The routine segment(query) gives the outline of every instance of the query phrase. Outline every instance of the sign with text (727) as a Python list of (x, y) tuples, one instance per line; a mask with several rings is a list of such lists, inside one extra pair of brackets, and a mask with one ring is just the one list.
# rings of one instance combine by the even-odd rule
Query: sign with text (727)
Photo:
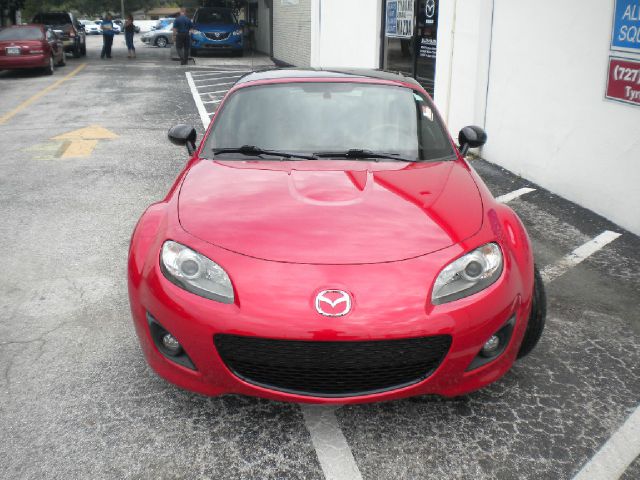
[(611, 50), (617, 50), (640, 53), (640, 0), (615, 0), (613, 27), (611, 45)]
[(414, 0), (386, 0), (386, 18), (385, 33), (386, 37), (397, 38), (412, 38), (414, 26)]
[(622, 102), (640, 106), (640, 61), (624, 58), (609, 57), (609, 66), (608, 79), (606, 93), (606, 98)]

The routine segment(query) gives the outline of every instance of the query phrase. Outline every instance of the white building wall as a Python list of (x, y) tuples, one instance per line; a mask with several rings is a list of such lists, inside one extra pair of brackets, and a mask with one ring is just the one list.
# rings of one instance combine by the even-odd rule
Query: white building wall
[[(541, 0), (534, 2), (527, 0), (442, 0), (436, 80), (436, 100), (453, 131), (465, 124), (476, 123), (486, 128), (489, 139), (482, 151), (483, 157), (609, 219), (636, 234), (640, 234), (640, 108), (604, 100), (614, 1), (608, 0)], [(488, 74), (488, 92), (482, 93), (484, 74)], [(493, 5), (493, 28), (490, 24)]]
[(314, 10), (319, 22), (313, 36), (314, 52), (311, 65), (317, 67), (368, 68), (378, 68), (380, 55), (380, 41), (382, 0), (314, 0)]
[(258, 12), (257, 17), (258, 23), (258, 27), (255, 31), (256, 50), (262, 53), (269, 54), (270, 52), (270, 12), (266, 0), (258, 0)]
[(273, 55), (275, 59), (297, 66), (306, 67), (311, 66), (311, 29), (312, 19), (311, 8), (312, 0), (273, 0)]

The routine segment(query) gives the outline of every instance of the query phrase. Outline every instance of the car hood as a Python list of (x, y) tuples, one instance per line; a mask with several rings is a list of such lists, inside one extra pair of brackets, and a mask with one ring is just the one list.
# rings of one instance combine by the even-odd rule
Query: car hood
[(448, 247), (475, 234), (482, 226), (482, 203), (477, 187), (465, 165), (454, 161), (423, 163), (340, 161), (309, 161), (289, 162), (251, 161), (223, 162), (204, 160), (195, 164), (186, 175), (179, 194), (179, 222), (187, 232), (207, 242), (238, 253), (262, 259), (296, 263), (331, 264), (348, 264), (390, 262), (415, 257)]

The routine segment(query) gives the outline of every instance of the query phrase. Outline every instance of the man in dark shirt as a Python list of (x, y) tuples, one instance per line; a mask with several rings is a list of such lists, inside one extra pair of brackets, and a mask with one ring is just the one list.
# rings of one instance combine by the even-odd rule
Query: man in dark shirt
[(186, 65), (189, 57), (190, 43), (190, 32), (193, 28), (193, 24), (190, 19), (186, 15), (186, 10), (183, 6), (180, 10), (180, 15), (174, 20), (173, 27), (173, 32), (175, 36), (176, 48), (181, 61), (181, 65)]
[(101, 28), (103, 36), (103, 47), (101, 53), (101, 58), (104, 59), (104, 58), (111, 59), (111, 51), (115, 32), (113, 28), (113, 23), (111, 15), (107, 14), (101, 23)]

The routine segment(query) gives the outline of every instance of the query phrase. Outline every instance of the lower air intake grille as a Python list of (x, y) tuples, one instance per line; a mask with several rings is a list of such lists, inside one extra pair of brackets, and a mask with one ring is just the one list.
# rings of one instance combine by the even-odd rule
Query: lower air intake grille
[(234, 374), (246, 381), (266, 388), (305, 395), (332, 397), (355, 396), (401, 388), (425, 379), (437, 368), (449, 350), (451, 337), (444, 335), (395, 340), (373, 341), (345, 341), (335, 342), (278, 340), (221, 334), (214, 337), (214, 343), (223, 361)]

